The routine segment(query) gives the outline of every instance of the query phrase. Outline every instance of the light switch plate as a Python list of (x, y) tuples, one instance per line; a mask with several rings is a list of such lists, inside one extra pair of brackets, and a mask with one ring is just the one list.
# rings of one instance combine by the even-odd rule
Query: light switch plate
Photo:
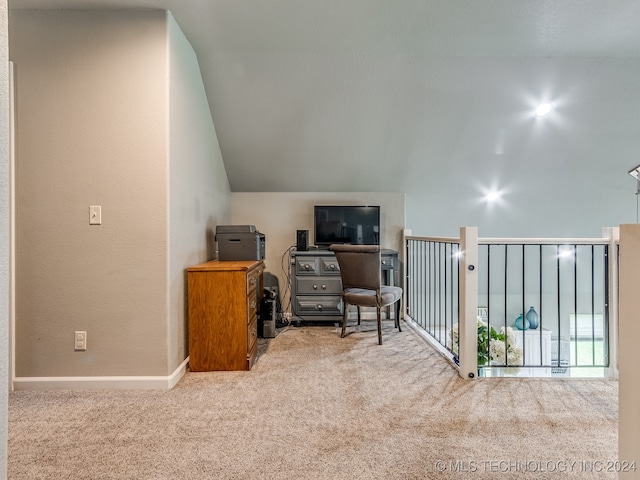
[(90, 206), (90, 225), (100, 225), (101, 223), (101, 206)]

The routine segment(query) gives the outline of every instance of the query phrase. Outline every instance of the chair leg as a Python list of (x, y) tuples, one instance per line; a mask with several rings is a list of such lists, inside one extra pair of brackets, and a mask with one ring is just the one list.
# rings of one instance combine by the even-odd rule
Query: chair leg
[(347, 319), (348, 315), (348, 306), (345, 301), (343, 304), (343, 316), (342, 325), (341, 338), (344, 338), (346, 330)]
[(361, 323), (361, 311), (360, 306), (357, 306), (357, 322), (359, 326)]
[(396, 325), (400, 333), (402, 331), (400, 325), (400, 320), (401, 304), (402, 300), (398, 300), (396, 307)]
[(381, 321), (381, 309), (378, 305), (377, 310), (377, 317), (378, 337), (379, 343), (381, 346), (382, 342), (382, 338)]

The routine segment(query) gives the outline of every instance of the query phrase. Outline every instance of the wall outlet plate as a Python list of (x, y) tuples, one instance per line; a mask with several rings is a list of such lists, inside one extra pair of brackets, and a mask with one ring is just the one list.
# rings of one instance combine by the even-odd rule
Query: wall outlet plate
[(75, 351), (86, 351), (87, 347), (87, 332), (85, 331), (75, 331), (74, 340), (74, 347)]

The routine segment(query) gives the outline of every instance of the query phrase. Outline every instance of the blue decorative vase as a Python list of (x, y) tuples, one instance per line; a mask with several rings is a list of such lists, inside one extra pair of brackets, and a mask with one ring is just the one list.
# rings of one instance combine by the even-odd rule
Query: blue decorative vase
[(532, 305), (524, 318), (529, 321), (529, 328), (532, 329), (537, 329), (539, 326), (539, 316), (534, 307)]
[(519, 330), (527, 330), (530, 326), (529, 321), (520, 314), (516, 319), (514, 323), (515, 327)]

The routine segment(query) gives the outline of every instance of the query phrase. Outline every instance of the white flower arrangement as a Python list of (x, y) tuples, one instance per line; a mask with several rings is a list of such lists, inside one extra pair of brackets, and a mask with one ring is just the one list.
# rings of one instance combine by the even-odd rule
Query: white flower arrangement
[[(477, 360), (478, 366), (490, 365), (509, 366), (521, 366), (523, 362), (522, 348), (516, 344), (515, 335), (511, 327), (501, 327), (499, 334), (493, 326), (489, 326), (478, 316), (477, 321), (478, 347), (477, 354)], [(450, 338), (449, 347), (455, 356), (457, 357), (459, 353), (459, 337), (458, 324), (455, 324), (450, 333)]]

